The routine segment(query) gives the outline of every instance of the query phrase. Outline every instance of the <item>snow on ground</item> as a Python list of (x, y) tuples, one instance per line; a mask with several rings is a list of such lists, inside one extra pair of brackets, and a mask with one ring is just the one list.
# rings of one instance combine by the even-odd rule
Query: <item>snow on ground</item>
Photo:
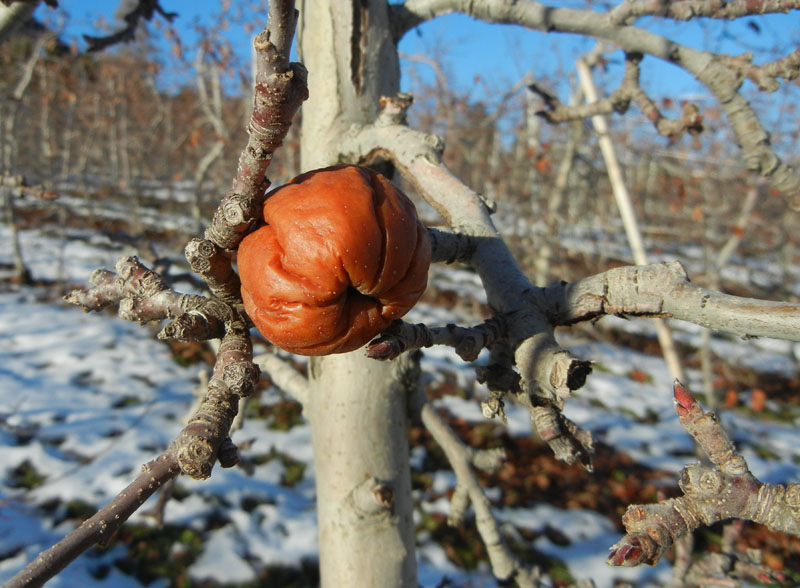
[(619, 535), (615, 528), (607, 518), (588, 510), (564, 510), (541, 504), (533, 508), (523, 509), (507, 509), (500, 511), (500, 520), (517, 528), (540, 531), (546, 526), (557, 530), (571, 542), (568, 546), (558, 545), (544, 535), (538, 538), (534, 543), (537, 549), (548, 555), (570, 562), (570, 566), (577, 579), (592, 578), (597, 586), (612, 586), (620, 580), (634, 583), (638, 587), (664, 586), (671, 576), (671, 567), (666, 562), (660, 562), (657, 566), (644, 569), (626, 568), (615, 568), (607, 565), (602, 555), (607, 553), (608, 548), (619, 540)]
[[(129, 483), (140, 465), (154, 456), (178, 432), (184, 407), (192, 399), (192, 373), (173, 362), (166, 347), (153, 342), (148, 334), (137, 326), (101, 316), (90, 316), (62, 305), (39, 303), (31, 289), (0, 293), (0, 422), (3, 444), (0, 519), (0, 552), (11, 553), (21, 548), (20, 557), (0, 562), (0, 579), (4, 579), (69, 529), (53, 526), (53, 522), (33, 516), (35, 505), (54, 499), (102, 504)], [(12, 471), (24, 463), (38, 476), (45, 476), (44, 483), (30, 490), (18, 487)], [(83, 565), (72, 566), (59, 581), (65, 586), (84, 585), (88, 565), (97, 566), (99, 562), (84, 560)]]
[[(88, 314), (54, 300), (43, 300), (44, 290), (3, 285), (0, 301), (0, 582), (8, 579), (28, 561), (70, 530), (70, 524), (58, 522), (64, 507), (49, 512), (36, 508), (54, 499), (102, 505), (134, 477), (140, 465), (161, 451), (180, 429), (198, 378), (198, 367), (182, 367), (172, 359), (169, 348), (153, 339), (153, 330), (122, 321), (111, 314)], [(291, 488), (280, 483), (286, 469), (280, 459), (254, 461), (252, 470), (216, 468), (209, 481), (179, 480), (187, 496), (169, 501), (164, 515), (168, 524), (185, 525), (202, 533), (205, 546), (188, 572), (194, 581), (248, 582), (266, 565), (296, 566), (317, 554), (310, 428), (304, 422), (286, 431), (268, 430), (263, 421), (247, 420), (233, 441), (248, 441), (243, 457), (262, 456), (274, 451), (306, 466), (303, 477)], [(676, 472), (694, 460), (692, 442), (678, 424), (672, 405), (670, 378), (661, 359), (583, 338), (575, 331), (558, 334), (575, 355), (594, 361), (595, 369), (585, 388), (568, 401), (566, 414), (599, 439), (652, 466)], [(534, 547), (565, 562), (576, 578), (593, 578), (600, 588), (622, 578), (641, 586), (664, 584), (670, 572), (665, 565), (622, 570), (605, 566), (607, 548), (619, 539), (611, 520), (594, 512), (558, 509), (541, 504), (497, 511), (507, 533), (514, 535), (514, 528), (541, 530), (546, 524), (561, 530), (571, 543), (559, 546), (542, 536)], [(49, 233), (22, 231), (23, 252), (35, 278), (82, 284), (97, 267), (112, 267), (117, 258), (134, 252), (103, 237), (64, 230)], [(722, 417), (759, 478), (782, 483), (800, 482), (800, 439), (795, 426), (759, 420), (728, 412)], [(474, 373), (449, 349), (435, 348), (424, 351), (423, 367), (428, 377), (442, 378), (446, 372), (469, 393), (467, 398), (443, 397), (436, 405), (470, 422), (483, 421), (479, 404), (487, 389), (474, 381)], [(80, 558), (48, 585), (57, 586), (140, 586), (109, 563), (121, 556), (121, 547)], [(452, 565), (440, 547), (421, 534), (418, 556), (421, 586), (436, 586), (445, 575), (459, 586), (496, 586), (486, 565), (468, 573)], [(797, 345), (743, 342), (714, 338), (715, 352), (751, 363), (754, 368), (796, 373)], [(437, 307), (420, 303), (407, 319), (435, 324), (478, 322)], [(436, 279), (449, 282), (453, 290), (481, 296), (480, 281), (468, 271), (438, 268)], [(529, 436), (530, 422), (524, 410), (508, 406), (509, 429), (514, 435)], [(437, 472), (434, 477), (435, 492), (446, 493), (456, 482), (451, 472)], [(20, 486), (20, 465), (31, 475), (44, 476), (44, 482), (30, 490)], [(647, 329), (647, 322), (605, 320), (615, 327)], [(212, 530), (204, 522), (216, 512), (224, 512), (225, 522)], [(448, 504), (443, 499), (423, 506), (426, 512), (446, 512)], [(678, 337), (691, 342), (700, 335), (690, 327), (679, 330)], [(261, 399), (262, 404), (276, 403), (283, 398), (272, 388)], [(637, 383), (628, 376), (634, 368), (650, 376), (647, 382)], [(9, 248), (0, 248), (0, 264), (10, 263)], [(420, 463), (425, 453), (414, 447), (411, 463)], [(0, 229), (0, 243), (7, 243), (8, 234)], [(137, 513), (132, 520), (141, 523), (149, 520)], [(98, 568), (110, 568), (100, 580)], [(690, 385), (700, 379), (690, 372)]]
[[(154, 340), (151, 331), (113, 317), (82, 313), (78, 308), (37, 302), (29, 289), (0, 293), (0, 415), (3, 475), (0, 481), (0, 554), (19, 552), (15, 558), (0, 561), (0, 580), (8, 579), (18, 568), (69, 530), (37, 517), (33, 506), (52, 499), (103, 504), (130, 482), (141, 465), (159, 453), (179, 431), (197, 381), (197, 369), (181, 367), (172, 359), (168, 347)], [(316, 556), (312, 476), (308, 476), (291, 490), (279, 484), (284, 471), (278, 459), (256, 466), (251, 476), (240, 469), (216, 470), (211, 480), (204, 484), (182, 479), (180, 485), (197, 495), (168, 503), (164, 519), (168, 524), (201, 521), (211, 512), (214, 494), (233, 506), (227, 513), (232, 522), (209, 535), (206, 551), (216, 564), (208, 568), (209, 556), (200, 558), (192, 572), (194, 578), (215, 577), (238, 569), (238, 576), (227, 581), (254, 579), (253, 566), (220, 566), (220, 558), (253, 553), (265, 564), (298, 565), (302, 558)], [(267, 430), (263, 422), (251, 421), (235, 437), (251, 441), (252, 452), (267, 453), (273, 448), (311, 467), (310, 432), (304, 424), (284, 433)], [(89, 585), (84, 578), (101, 563), (96, 559), (82, 558), (59, 577), (64, 586)], [(46, 481), (32, 490), (15, 488), (10, 470), (25, 462)], [(249, 513), (242, 507), (247, 498), (267, 502)], [(104, 586), (121, 586), (114, 577), (106, 578)], [(230, 547), (229, 551), (215, 551), (221, 546)]]
[[(154, 331), (102, 313), (85, 314), (75, 307), (51, 300), (41, 302), (44, 290), (10, 286), (0, 293), (0, 445), (0, 581), (10, 578), (23, 564), (71, 530), (35, 509), (49, 500), (82, 501), (101, 506), (133, 479), (141, 465), (159, 453), (178, 434), (198, 381), (198, 367), (185, 368), (174, 361), (168, 347), (153, 338)], [(196, 494), (167, 503), (165, 522), (189, 524), (207, 517), (222, 499), (235, 506), (227, 511), (231, 523), (208, 535), (206, 553), (222, 544), (232, 547), (226, 557), (255, 552), (262, 564), (298, 565), (302, 558), (316, 556), (313, 479), (309, 474), (290, 490), (280, 484), (284, 469), (278, 458), (256, 466), (250, 476), (241, 469), (223, 470), (218, 467), (209, 483), (180, 480), (181, 486)], [(134, 252), (99, 237), (63, 240), (60, 236), (25, 231), (21, 233), (25, 258), (35, 278), (83, 283), (96, 267), (113, 267), (117, 258)], [(272, 448), (304, 464), (311, 471), (310, 430), (303, 424), (283, 433), (266, 429), (262, 421), (247, 422), (236, 438), (249, 440), (252, 452), (268, 453)], [(106, 553), (102, 558), (82, 557), (52, 582), (54, 586), (102, 585), (111, 586), (141, 585), (114, 573), (99, 582), (90, 574), (121, 554)], [(45, 477), (44, 483), (32, 489), (22, 488), (14, 472), (23, 463), (30, 475)], [(207, 557), (201, 556), (191, 574), (198, 578), (230, 572), (216, 559), (215, 574), (208, 574)], [(248, 499), (266, 503), (248, 512), (240, 505)], [(235, 580), (255, 577), (253, 567), (249, 563)], [(273, 388), (261, 402), (267, 403), (281, 399)], [(0, 241), (7, 242), (8, 235), (0, 232)], [(145, 519), (138, 513), (132, 520), (141, 522)], [(0, 264), (11, 261), (0, 255)]]
[[(68, 211), (69, 215), (94, 219), (101, 218), (107, 221), (133, 221), (139, 223), (144, 227), (161, 231), (166, 230), (182, 231), (194, 224), (188, 203), (194, 201), (194, 192), (193, 182), (185, 180), (159, 184), (155, 181), (142, 181), (126, 192), (110, 181), (97, 177), (92, 179), (54, 179), (54, 186), (59, 198), (52, 204), (52, 208)], [(34, 199), (26, 198), (18, 201), (17, 206), (21, 208), (38, 208), (41, 204)]]

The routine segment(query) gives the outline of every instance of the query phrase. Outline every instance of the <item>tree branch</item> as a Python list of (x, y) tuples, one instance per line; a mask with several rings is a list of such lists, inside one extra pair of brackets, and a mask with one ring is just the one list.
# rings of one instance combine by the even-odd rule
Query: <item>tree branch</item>
[(286, 393), (302, 405), (308, 405), (310, 390), (307, 378), (283, 359), (272, 353), (265, 353), (254, 358), (254, 361), (268, 377), (272, 380), (273, 384)]
[(685, 21), (698, 17), (730, 20), (744, 16), (771, 13), (787, 13), (791, 10), (800, 8), (800, 3), (796, 0), (731, 0), (724, 2), (719, 2), (711, 0), (626, 0), (616, 7), (610, 10), (609, 15), (612, 21), (622, 24), (634, 19), (644, 16), (659, 16), (681, 21)]
[[(249, 140), (240, 156), (236, 174), (231, 189), (218, 208), (211, 225), (206, 231), (205, 238), (223, 250), (231, 250), (236, 248), (244, 235), (257, 220), (269, 182), (266, 178), (266, 172), (275, 150), (280, 147), (302, 102), (308, 98), (307, 71), (301, 63), (289, 63), (287, 36), (293, 36), (296, 23), (296, 13), (291, 2), (272, 2), (270, 6), (270, 16), (274, 12), (290, 20), (270, 23), (254, 40), (256, 56), (255, 97), (253, 110), (248, 127)], [(274, 37), (284, 46), (280, 49), (269, 40)]]
[[(425, 398), (422, 390), (418, 387), (415, 396), (415, 408), (425, 426), (443, 450), (457, 477), (457, 487), (454, 496), (448, 521), (452, 524), (459, 522), (463, 518), (465, 509), (471, 503), (475, 512), (476, 526), (485, 544), (494, 575), (501, 581), (515, 581), (521, 588), (532, 588), (541, 586), (539, 568), (527, 568), (511, 551), (506, 543), (490, 505), (472, 469), (473, 452), (465, 446)], [(504, 457), (495, 453), (490, 458), (488, 466), (493, 467)]]
[(505, 336), (506, 326), (502, 316), (496, 316), (472, 328), (460, 327), (450, 323), (445, 327), (428, 327), (423, 324), (411, 324), (397, 319), (381, 335), (368, 344), (367, 355), (375, 359), (388, 360), (394, 359), (405, 351), (438, 345), (444, 345), (454, 348), (461, 359), (467, 362), (475, 361), (482, 349), (490, 347), (500, 338)]
[(174, 327), (168, 330), (170, 337), (185, 340), (203, 340), (222, 336), (223, 323), (228, 318), (222, 309), (203, 296), (181, 294), (170, 289), (160, 276), (146, 267), (134, 256), (118, 260), (115, 274), (106, 270), (96, 270), (90, 278), (91, 287), (87, 290), (76, 290), (63, 298), (68, 302), (79, 305), (87, 312), (100, 310), (110, 305), (119, 303), (119, 316), (125, 320), (143, 323), (165, 319), (174, 319), (190, 314), (186, 321), (196, 327), (179, 331)]
[(687, 466), (682, 472), (679, 484), (685, 495), (650, 505), (631, 505), (622, 517), (627, 533), (613, 548), (608, 560), (609, 565), (634, 566), (644, 563), (654, 565), (675, 540), (701, 526), (732, 518), (748, 520), (763, 524), (776, 531), (800, 535), (800, 484), (782, 485), (762, 483), (751, 474), (743, 457), (736, 452), (735, 448), (714, 414), (705, 412), (681, 383), (676, 380), (674, 386), (675, 407), (681, 424), (709, 457), (713, 467), (696, 464)]
[(119, 316), (126, 320), (145, 322), (170, 318), (175, 319), (159, 333), (159, 338), (172, 338), (186, 340), (222, 339), (207, 394), (189, 425), (182, 431), (176, 442), (177, 458), (184, 473), (199, 479), (208, 477), (222, 442), (229, 434), (231, 423), (238, 410), (238, 399), (251, 394), (260, 374), (257, 366), (252, 363), (252, 345), (249, 337), (248, 322), (243, 312), (218, 299), (179, 294), (168, 288), (162, 278), (148, 269), (134, 257), (120, 259), (117, 265), (118, 275), (100, 269), (92, 275), (92, 288), (86, 291), (77, 290), (64, 298), (69, 302), (81, 305), (86, 311), (97, 310), (119, 302)]
[(686, 132), (697, 134), (703, 130), (702, 116), (696, 105), (687, 102), (683, 107), (681, 115), (678, 119), (671, 119), (663, 115), (655, 103), (639, 85), (641, 54), (625, 53), (625, 71), (619, 86), (607, 97), (590, 103), (568, 106), (561, 103), (554, 94), (535, 85), (529, 87), (544, 99), (547, 109), (538, 113), (549, 122), (557, 123), (588, 118), (593, 116), (613, 113), (624, 114), (628, 110), (630, 103), (634, 102), (648, 120), (652, 122), (659, 134), (671, 138), (679, 136)]
[(779, 78), (789, 81), (798, 78), (798, 68), (800, 68), (800, 48), (786, 56), (758, 67), (752, 63), (753, 55), (749, 52), (733, 57), (723, 55), (725, 64), (756, 84), (759, 89), (766, 92), (773, 92), (780, 88)]
[(129, 42), (135, 39), (135, 33), (139, 26), (142, 19), (149, 21), (157, 14), (161, 15), (165, 19), (170, 22), (179, 15), (177, 13), (167, 12), (161, 7), (159, 0), (139, 0), (132, 10), (124, 15), (123, 19), (126, 24), (125, 27), (109, 35), (98, 37), (87, 35), (83, 35), (84, 40), (89, 44), (88, 51), (91, 52), (102, 50), (110, 46), (123, 42)]
[(556, 342), (553, 329), (540, 305), (541, 290), (533, 286), (519, 267), (490, 219), (490, 211), (483, 199), (454, 176), (441, 160), (442, 144), (438, 137), (412, 130), (403, 124), (405, 113), (411, 102), (405, 94), (394, 98), (382, 98), (382, 111), (375, 124), (359, 129), (341, 138), (338, 144), (342, 159), (357, 162), (364, 162), (379, 156), (391, 160), (397, 168), (415, 187), (422, 197), (440, 213), (454, 233), (461, 235), (460, 251), (472, 251), (468, 261), (480, 276), (487, 294), (488, 303), (495, 316), (504, 315), (508, 324), (507, 340), (514, 351), (516, 364), (522, 377), (522, 385), (526, 393), (538, 396), (547, 402), (559, 402), (573, 390), (582, 386), (589, 371), (587, 364), (573, 357)]
[[(176, 440), (159, 456), (142, 466), (142, 473), (105, 506), (56, 544), (41, 554), (5, 584), (5, 588), (35, 588), (41, 586), (57, 574), (84, 552), (95, 544), (107, 542), (129, 517), (145, 503), (150, 496), (174, 479), (181, 471), (184, 465), (180, 463), (181, 439), (193, 439), (188, 431), (190, 424), (181, 433)], [(235, 448), (226, 437), (217, 444), (221, 446), (219, 458), (222, 467), (230, 467), (236, 464)], [(202, 411), (195, 414), (190, 422), (195, 421)]]
[(5, 584), (5, 588), (37, 588), (57, 574), (81, 554), (95, 544), (108, 540), (137, 509), (153, 494), (180, 472), (174, 447), (170, 447), (162, 454), (142, 467), (142, 473), (107, 505), (56, 544), (42, 553)]
[(642, 266), (632, 266), (617, 268), (567, 284), (556, 284), (546, 289), (544, 297), (550, 318), (556, 325), (569, 325), (607, 315), (638, 317), (670, 317), (746, 337), (761, 336), (800, 342), (800, 304), (752, 299), (729, 295), (699, 287), (691, 283), (682, 265), (676, 261)]
[(458, 262), (456, 261), (467, 263), (473, 256), (478, 242), (465, 234), (441, 230), (432, 228), (428, 228), (428, 234), (431, 241), (432, 251), (432, 262), (443, 262), (448, 264)]
[(503, 398), (509, 393), (528, 410), (535, 429), (541, 438), (552, 450), (556, 458), (568, 464), (572, 464), (578, 461), (589, 471), (593, 469), (591, 458), (594, 451), (591, 433), (580, 428), (572, 421), (563, 415), (558, 405), (553, 403), (536, 403), (534, 398), (524, 392), (520, 386), (521, 378), (512, 368), (512, 358), (505, 342), (499, 341), (492, 346), (489, 365), (476, 368), (476, 380), (486, 385), (489, 390), (489, 398), (481, 403), (483, 415), (489, 419), (499, 417), (506, 423)]
[(217, 246), (207, 239), (194, 238), (185, 247), (185, 256), (189, 263), (193, 272), (201, 276), (208, 286), (213, 296), (232, 304), (237, 304), (241, 302), (240, 293), (241, 284), (238, 275), (233, 270), (230, 258)]
[[(684, 69), (713, 94), (724, 111), (741, 147), (743, 158), (748, 169), (764, 176), (775, 189), (785, 197), (792, 208), (800, 210), (800, 176), (795, 169), (782, 161), (770, 144), (769, 135), (755, 111), (741, 94), (740, 89), (745, 76), (741, 67), (732, 67), (731, 59), (726, 56), (693, 49), (641, 28), (619, 23), (619, 13), (604, 12), (548, 6), (534, 0), (474, 2), (470, 0), (409, 0), (393, 8), (396, 37), (425, 21), (444, 14), (459, 12), (489, 23), (519, 24), (528, 28), (544, 32), (573, 33), (608, 41), (627, 52), (651, 55)], [(755, 2), (732, 2), (740, 10), (761, 10), (781, 12), (798, 7), (795, 1), (759, 0)], [(685, 0), (675, 3), (684, 7), (707, 6), (710, 12), (715, 5), (732, 3), (710, 3)], [(800, 59), (793, 54), (779, 69)], [(651, 6), (664, 4), (653, 0)]]

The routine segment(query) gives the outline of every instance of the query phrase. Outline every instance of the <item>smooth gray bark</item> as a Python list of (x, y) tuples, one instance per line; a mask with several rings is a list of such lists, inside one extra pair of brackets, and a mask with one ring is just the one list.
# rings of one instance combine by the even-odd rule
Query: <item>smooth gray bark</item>
[[(310, 393), (304, 410), (312, 428), (317, 494), (322, 587), (396, 587), (417, 585), (407, 440), (407, 387), (399, 378), (402, 364), (369, 360), (362, 349), (346, 354), (311, 359)], [(399, 87), (399, 68), (396, 48), (389, 33), (386, 1), (307, 0), (301, 3), (298, 38), (300, 59), (309, 70), (309, 100), (303, 105), (301, 139), (301, 168), (306, 171), (348, 160), (338, 150), (339, 136), (374, 121), (378, 113), (380, 95), (395, 95)]]

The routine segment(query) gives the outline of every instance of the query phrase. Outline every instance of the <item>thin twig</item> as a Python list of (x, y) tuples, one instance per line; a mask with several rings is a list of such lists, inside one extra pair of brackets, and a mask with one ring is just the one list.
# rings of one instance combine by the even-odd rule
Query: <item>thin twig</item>
[[(500, 530), (500, 526), (492, 511), (491, 506), (476, 477), (472, 467), (470, 451), (455, 434), (424, 397), (424, 392), (419, 388), (416, 393), (417, 409), (425, 426), (443, 450), (457, 477), (457, 491), (453, 499), (460, 498), (451, 503), (450, 520), (458, 521), (463, 515), (463, 510), (471, 503), (475, 512), (476, 526), (485, 544), (494, 575), (501, 581), (509, 581), (513, 579), (520, 588), (530, 588), (542, 586), (538, 567), (528, 567), (511, 552)], [(499, 456), (495, 454), (493, 458), (495, 461)], [(458, 507), (462, 512), (454, 512)]]
[(175, 450), (171, 447), (159, 456), (142, 467), (143, 473), (124, 489), (107, 505), (52, 547), (40, 554), (6, 584), (4, 588), (37, 588), (54, 576), (90, 547), (109, 538), (148, 498), (166, 483), (180, 473)]

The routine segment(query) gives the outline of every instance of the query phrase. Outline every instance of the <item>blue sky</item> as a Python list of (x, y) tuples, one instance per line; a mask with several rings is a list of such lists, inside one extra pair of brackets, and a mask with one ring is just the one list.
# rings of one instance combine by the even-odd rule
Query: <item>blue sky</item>
[[(427, 23), (406, 35), (400, 46), (400, 52), (407, 55), (422, 54), (436, 57), (447, 73), (454, 88), (490, 103), (493, 95), (500, 95), (528, 71), (546, 79), (562, 77), (558, 72), (571, 71), (574, 58), (592, 48), (594, 40), (560, 34), (544, 34), (509, 25), (487, 25), (461, 15), (449, 15)], [(674, 40), (696, 48), (738, 54), (750, 49), (757, 55), (756, 61), (770, 60), (800, 46), (800, 13), (743, 19), (730, 23), (710, 20), (686, 23), (661, 23), (654, 25), (644, 20), (639, 23)], [(100, 16), (112, 23), (119, 2), (106, 0), (62, 0), (60, 14), (41, 6), (38, 15), (56, 22), (61, 14), (69, 13), (64, 19), (66, 36), (78, 37), (82, 34), (102, 34), (97, 27)], [(676, 67), (647, 57), (643, 69), (643, 86), (655, 96), (701, 99), (705, 92), (694, 80)], [(198, 40), (192, 25), (199, 23), (212, 26), (222, 6), (219, 1), (185, 0), (161, 0), (165, 9), (180, 14), (174, 23), (188, 49)], [(236, 51), (245, 57), (249, 55), (250, 37), (239, 23), (224, 32)], [(232, 3), (233, 7), (248, 10), (263, 4), (264, 0)], [(417, 74), (430, 81), (434, 76), (427, 66), (415, 65)], [(612, 64), (605, 80), (612, 85), (620, 70)], [(409, 89), (409, 62), (405, 62), (404, 89)], [(780, 49), (779, 55), (768, 54), (775, 47)], [(565, 98), (566, 86), (562, 84), (559, 90)], [(759, 33), (750, 25), (754, 22), (758, 24)], [(163, 38), (157, 30), (153, 38)]]

